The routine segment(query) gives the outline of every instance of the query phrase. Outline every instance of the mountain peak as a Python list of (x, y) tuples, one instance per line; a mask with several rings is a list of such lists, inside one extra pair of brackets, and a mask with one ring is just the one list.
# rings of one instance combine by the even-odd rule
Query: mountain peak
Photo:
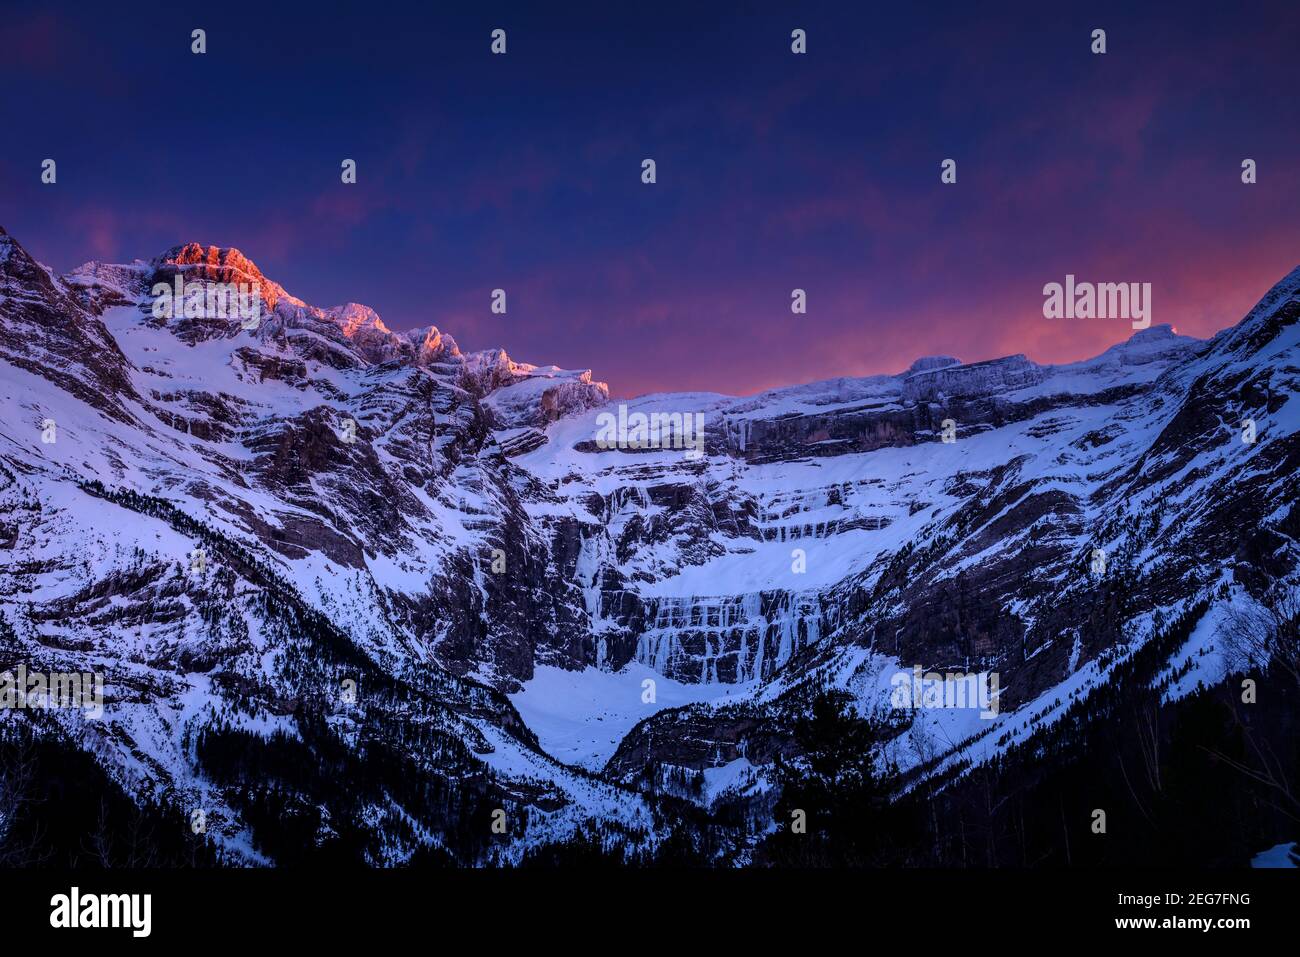
[(16, 239), (0, 227), (0, 281), (35, 282), (45, 288), (53, 290), (54, 278), (47, 268), (36, 261)]
[(288, 294), (282, 286), (268, 279), (256, 264), (235, 247), (221, 247), (190, 242), (169, 249), (150, 262), (155, 276), (164, 278), (178, 273), (207, 281), (225, 283), (247, 283), (257, 288), (268, 308), (272, 309), (282, 300), (297, 306), (304, 306), (304, 302)]
[(325, 311), (339, 326), (344, 335), (351, 338), (370, 333), (393, 334), (374, 309), (363, 304), (349, 302), (339, 306), (335, 306)]
[(929, 371), (955, 365), (962, 365), (961, 360), (955, 357), (944, 355), (938, 355), (919, 358), (911, 365), (905, 374), (912, 374)]
[(265, 278), (261, 270), (236, 247), (221, 247), (193, 242), (189, 242), (172, 247), (153, 260), (154, 265), (187, 265), (200, 264), (235, 268), (257, 278)]
[(461, 355), (456, 341), (449, 335), (443, 334), (435, 324), (409, 330), (401, 334), (416, 347), (417, 362), (426, 363), (432, 359), (444, 356), (457, 357)]

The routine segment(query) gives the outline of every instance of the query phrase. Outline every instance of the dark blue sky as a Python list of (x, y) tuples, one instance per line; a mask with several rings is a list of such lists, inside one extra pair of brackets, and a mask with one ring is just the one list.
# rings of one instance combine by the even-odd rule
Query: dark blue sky
[[(5, 3), (0, 28), (0, 223), (42, 260), (62, 272), (87, 259), (144, 259), (184, 240), (238, 246), (292, 293), (321, 306), (352, 300), (373, 305), (393, 329), (435, 322), (468, 349), (502, 345), (517, 359), (592, 369), (619, 394), (690, 388), (742, 391), (836, 375), (901, 370), (920, 354), (949, 353), (971, 360), (1020, 351), (1047, 362), (1088, 356), (1132, 332), (1123, 321), (1056, 322), (1042, 318), (1042, 285), (1065, 278), (1152, 282), (1154, 319), (1203, 336), (1237, 320), (1275, 280), (1300, 262), (1300, 5), (1295, 3), (1141, 4), (891, 4), (842, 3), (71, 5)], [(790, 289), (808, 290), (809, 314), (790, 314)], [(492, 28), (508, 30), (507, 56), (488, 53)], [(493, 287), (508, 290), (507, 316), (488, 311)], [(809, 54), (790, 53), (792, 28), (808, 30)], [(190, 54), (190, 30), (207, 29), (208, 54)], [(958, 160), (958, 184), (940, 185), (939, 163)], [(58, 184), (40, 184), (40, 161), (58, 160)], [(339, 182), (343, 158), (358, 160), (358, 185)], [(1108, 54), (1090, 54), (1092, 28), (1107, 29)], [(642, 158), (658, 161), (658, 184), (640, 183)], [(1239, 182), (1244, 157), (1259, 162), (1258, 184)]]

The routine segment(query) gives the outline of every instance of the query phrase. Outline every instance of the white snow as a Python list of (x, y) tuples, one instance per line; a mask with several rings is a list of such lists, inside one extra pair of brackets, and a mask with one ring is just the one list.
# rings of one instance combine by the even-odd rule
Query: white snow
[[(685, 684), (672, 680), (635, 661), (616, 673), (590, 667), (578, 672), (551, 666), (537, 666), (533, 679), (510, 698), (530, 728), (536, 733), (543, 749), (561, 761), (599, 771), (613, 754), (619, 743), (638, 722), (662, 710), (697, 703), (720, 704), (745, 697), (751, 685)], [(655, 703), (643, 703), (643, 681), (654, 681)]]

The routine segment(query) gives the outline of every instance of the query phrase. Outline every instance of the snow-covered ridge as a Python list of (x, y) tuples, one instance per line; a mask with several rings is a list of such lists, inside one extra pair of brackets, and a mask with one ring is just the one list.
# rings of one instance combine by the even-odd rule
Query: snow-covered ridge
[[(137, 260), (129, 264), (87, 262), (62, 278), (69, 286), (83, 290), (104, 289), (146, 308), (150, 303), (149, 286), (179, 273), (188, 281), (255, 284), (270, 313), (257, 338), (301, 345), (306, 341), (285, 331), (297, 329), (320, 333), (323, 325), (334, 327), (325, 337), (343, 346), (363, 365), (452, 363), (458, 366), (469, 387), (484, 395), (512, 387), (520, 387), (494, 402), (511, 427), (522, 425), (542, 426), (571, 413), (605, 405), (609, 386), (593, 379), (592, 370), (570, 370), (515, 361), (501, 348), (462, 353), (453, 337), (432, 324), (406, 331), (392, 331), (372, 307), (352, 302), (326, 308), (310, 306), (271, 280), (237, 248), (188, 243), (174, 247), (149, 261)], [(901, 374), (829, 379), (774, 389), (745, 398), (720, 396), (708, 406), (730, 421), (815, 413), (860, 403), (872, 404), (934, 402), (956, 397), (980, 397), (1033, 388), (1049, 391), (1089, 390), (1080, 373), (1113, 379), (1127, 378), (1125, 368), (1170, 359), (1198, 346), (1201, 340), (1179, 335), (1167, 324), (1140, 331), (1094, 358), (1059, 366), (1039, 365), (1021, 354), (969, 364), (947, 355), (921, 357)], [(661, 396), (673, 404), (700, 404), (688, 396)], [(226, 333), (234, 336), (240, 331), (233, 321)], [(545, 413), (535, 413), (544, 398)]]
[(171, 325), (188, 344), (215, 336), (254, 339), (264, 350), (286, 351), (336, 367), (351, 366), (360, 369), (391, 364), (421, 368), (441, 364), (460, 377), (465, 387), (481, 395), (501, 393), (496, 403), (505, 427), (542, 426), (558, 417), (604, 404), (608, 397), (608, 386), (592, 379), (591, 370), (568, 370), (513, 361), (501, 348), (463, 354), (453, 337), (432, 324), (405, 331), (392, 331), (372, 307), (353, 302), (326, 308), (311, 306), (268, 278), (238, 248), (210, 246), (192, 242), (174, 247), (149, 261), (137, 260), (129, 264), (86, 262), (62, 279), (92, 305), (134, 303), (146, 317), (153, 304), (151, 289), (158, 281), (168, 285), (177, 274), (187, 283), (246, 283), (256, 288), (268, 314), (254, 331), (234, 318), (220, 324), (207, 317), (199, 329), (181, 320)]

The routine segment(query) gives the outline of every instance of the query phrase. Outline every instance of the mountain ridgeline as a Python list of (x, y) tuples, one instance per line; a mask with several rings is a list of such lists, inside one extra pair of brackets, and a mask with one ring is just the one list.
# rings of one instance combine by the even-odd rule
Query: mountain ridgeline
[[(1022, 355), (969, 364), (937, 355), (895, 375), (835, 379), (740, 397), (703, 393), (651, 395), (616, 405), (590, 371), (518, 363), (502, 351), (465, 352), (437, 326), (395, 333), (367, 306), (314, 307), (287, 293), (237, 250), (188, 244), (131, 264), (90, 263), (58, 277), (0, 229), (0, 672), (103, 674), (103, 716), (30, 702), (0, 710), (0, 864), (97, 866), (292, 865), (444, 866), (605, 864), (1014, 866), (1143, 863), (1236, 864), (1299, 836), (1295, 585), (1300, 536), (1300, 268), (1281, 280), (1240, 323), (1203, 342), (1157, 325), (1085, 362), (1042, 367)], [(997, 676), (997, 700), (977, 707), (898, 706), (897, 678), (915, 671)], [(704, 424), (697, 451), (657, 438), (606, 442), (601, 429), (637, 419)], [(241, 310), (211, 309), (213, 289), (242, 288)], [(158, 289), (190, 290), (161, 311)]]

